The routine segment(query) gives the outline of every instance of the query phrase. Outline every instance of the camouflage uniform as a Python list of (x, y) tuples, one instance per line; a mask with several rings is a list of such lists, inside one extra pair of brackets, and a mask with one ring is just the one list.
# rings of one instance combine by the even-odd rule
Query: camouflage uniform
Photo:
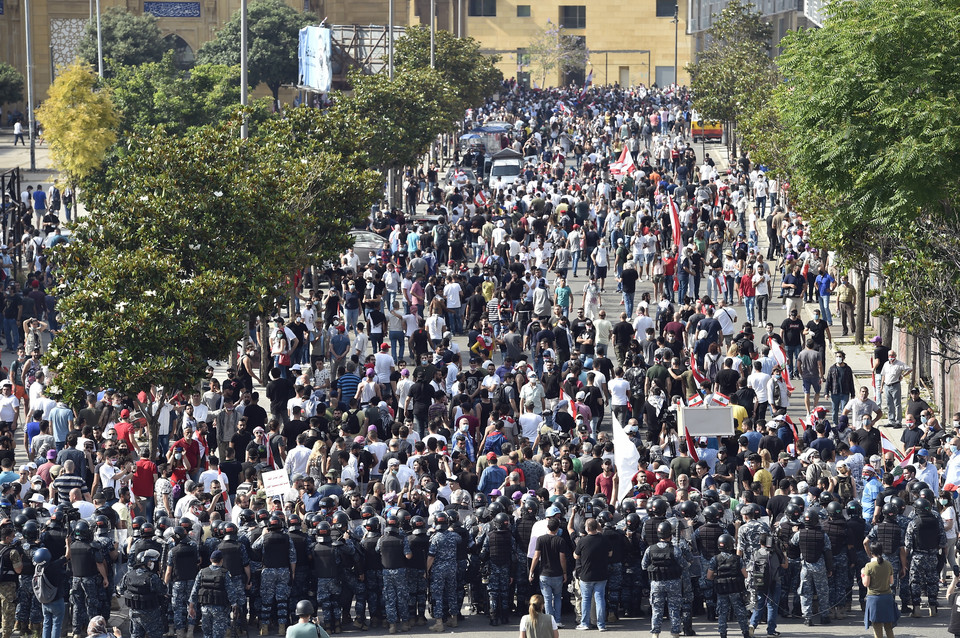
[(263, 567), (260, 576), (260, 599), (259, 616), (261, 623), (266, 624), (270, 622), (274, 605), (276, 609), (276, 617), (278, 624), (287, 624), (288, 619), (287, 606), (290, 596), (291, 568), (295, 569), (297, 558), (293, 543), (285, 533), (270, 531), (263, 534), (253, 543), (252, 548), (263, 552), (263, 565), (271, 563), (268, 554), (267, 543), (278, 536), (285, 541), (287, 556), (290, 567)]
[[(742, 552), (743, 563), (748, 572), (753, 570), (753, 555), (760, 547), (760, 541), (761, 535), (770, 533), (770, 529), (766, 522), (758, 520), (751, 520), (741, 525), (737, 533), (737, 546)], [(747, 589), (753, 597), (755, 592), (752, 584), (748, 578)]]
[[(395, 624), (399, 622), (404, 622), (409, 619), (409, 594), (407, 588), (407, 582), (406, 567), (388, 567), (386, 563), (382, 571), (383, 595), (383, 600), (386, 618), (388, 623)], [(405, 557), (411, 553), (409, 541), (404, 532), (396, 532), (402, 542), (399, 548), (402, 553), (404, 566), (406, 561)], [(378, 541), (376, 549), (383, 557), (384, 551), (384, 544), (395, 541), (389, 527), (387, 534)]]
[[(120, 583), (117, 590), (120, 596), (124, 598), (130, 611), (131, 633), (132, 638), (160, 638), (167, 624), (160, 605), (162, 598), (166, 593), (166, 589), (159, 576), (149, 571), (144, 566), (140, 566), (126, 573)], [(130, 586), (133, 580), (146, 578), (149, 592), (136, 590)]]
[[(684, 568), (693, 560), (689, 550), (662, 541), (646, 549), (641, 565), (646, 571), (651, 572), (650, 581), (650, 600), (652, 609), (651, 620), (651, 633), (659, 634), (665, 610), (669, 613), (671, 624), (671, 634), (680, 634), (682, 622), (682, 603), (681, 580)], [(672, 557), (676, 562), (676, 572), (675, 577), (667, 578), (659, 578), (653, 571), (655, 561), (654, 556), (655, 552), (670, 547)]]
[(84, 636), (89, 619), (99, 614), (99, 603), (103, 586), (103, 577), (98, 576), (76, 577), (72, 578), (70, 594), (70, 601), (73, 611), (72, 619), (74, 632)]
[[(901, 562), (899, 549), (889, 553), (884, 553), (883, 558), (891, 563), (894, 581), (891, 586), (891, 590), (895, 597), (898, 591), (903, 605), (908, 606), (912, 598), (905, 578), (901, 580)], [(887, 520), (880, 523), (872, 527), (867, 535), (868, 540), (872, 542), (882, 542), (880, 536), (881, 530), (880, 525), (888, 524)], [(901, 542), (895, 543), (898, 549)], [(899, 537), (902, 543), (904, 537)]]
[(716, 607), (718, 626), (718, 630), (721, 636), (726, 636), (728, 625), (728, 613), (732, 610), (742, 632), (747, 635), (749, 627), (749, 616), (740, 594), (746, 587), (734, 587), (733, 591), (730, 591), (719, 571), (722, 561), (734, 560), (736, 574), (732, 577), (735, 583), (742, 582), (742, 575), (743, 563), (740, 558), (726, 553), (721, 553), (711, 559), (707, 566), (708, 571), (712, 571), (714, 576), (714, 587), (716, 591)]
[(316, 583), (317, 593), (317, 612), (324, 627), (331, 628), (340, 624), (341, 618), (340, 599), (341, 591), (340, 582), (334, 578), (318, 578)]
[[(204, 638), (224, 638), (230, 624), (230, 615), (231, 607), (235, 606), (239, 607), (243, 602), (244, 594), (242, 588), (238, 589), (235, 584), (235, 580), (227, 575), (226, 584), (228, 606), (204, 604), (200, 606), (201, 620), (201, 626)], [(189, 598), (189, 602), (196, 606), (198, 602), (198, 594), (203, 574), (202, 570), (195, 580)], [(220, 569), (213, 566), (209, 569)]]
[(24, 572), (19, 577), (19, 592), (15, 618), (21, 625), (28, 624), (39, 624), (43, 621), (41, 605), (33, 593), (32, 582), (33, 571), (32, 566), (33, 554), (41, 545), (34, 546), (27, 542), (23, 542), (21, 548), (24, 555)]
[(911, 551), (910, 566), (910, 588), (913, 606), (920, 606), (922, 594), (926, 592), (930, 605), (936, 606), (939, 590), (938, 549), (946, 545), (946, 536), (942, 520), (939, 516), (927, 515), (918, 515), (908, 526), (905, 543), (907, 549)]
[[(804, 555), (801, 560), (800, 587), (799, 592), (803, 617), (808, 620), (813, 618), (813, 596), (816, 595), (819, 602), (819, 612), (822, 620), (828, 616), (830, 589), (827, 573), (828, 569), (825, 557), (829, 555), (831, 548), (829, 537), (816, 528), (795, 533), (791, 540), (791, 544), (800, 545)], [(818, 560), (812, 562), (808, 560), (806, 552), (801, 544), (801, 532), (809, 532), (819, 532), (822, 539), (821, 554)]]
[(448, 530), (436, 532), (430, 541), (429, 555), (435, 557), (429, 576), (430, 593), (432, 605), (432, 616), (436, 619), (442, 619), (457, 615), (460, 610), (456, 608), (457, 598), (457, 554), (460, 537), (456, 532)]

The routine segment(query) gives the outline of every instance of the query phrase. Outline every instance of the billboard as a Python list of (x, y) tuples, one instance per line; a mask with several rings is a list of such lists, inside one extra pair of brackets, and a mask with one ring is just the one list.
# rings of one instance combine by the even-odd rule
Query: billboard
[(298, 86), (306, 89), (325, 93), (330, 91), (332, 78), (331, 55), (332, 57), (331, 31), (328, 27), (308, 26), (300, 30), (298, 56), (299, 61)]

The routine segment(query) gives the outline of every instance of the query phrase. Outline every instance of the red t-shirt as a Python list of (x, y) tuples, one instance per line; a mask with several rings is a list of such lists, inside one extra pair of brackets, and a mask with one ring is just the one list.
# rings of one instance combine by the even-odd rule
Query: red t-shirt
[(147, 459), (139, 459), (135, 465), (135, 472), (132, 481), (132, 491), (136, 496), (146, 498), (153, 496), (154, 488), (154, 475), (158, 473), (156, 464)]
[(668, 257), (663, 260), (664, 276), (674, 276), (676, 272), (677, 261), (676, 257)]
[(655, 486), (655, 495), (662, 495), (666, 493), (667, 489), (672, 488), (676, 489), (676, 484), (669, 479), (663, 479)]
[(612, 474), (608, 477), (601, 473), (595, 480), (595, 484), (597, 492), (601, 493), (607, 498), (608, 502), (612, 502), (613, 496), (613, 485), (614, 475)]
[(198, 469), (200, 450), (199, 443), (193, 439), (189, 439), (181, 438), (170, 447), (179, 447), (185, 451), (186, 457), (190, 464), (192, 471)]
[(114, 429), (116, 433), (117, 441), (121, 441), (126, 442), (130, 449), (133, 449), (133, 435), (134, 427), (132, 423), (122, 421), (115, 424)]

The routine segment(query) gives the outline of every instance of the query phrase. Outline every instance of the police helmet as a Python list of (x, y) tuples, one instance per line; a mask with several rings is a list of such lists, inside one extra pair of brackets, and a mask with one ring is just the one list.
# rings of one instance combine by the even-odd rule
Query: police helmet
[[(256, 511), (256, 520), (257, 524), (262, 525), (266, 525), (269, 520), (271, 515), (269, 511), (265, 509), (261, 509)], [(181, 525), (183, 520), (181, 519)]]
[(794, 504), (802, 508), (806, 508), (806, 501), (802, 496), (798, 495), (790, 496), (789, 503)]
[(881, 512), (884, 519), (891, 520), (896, 520), (898, 513), (898, 509), (894, 503), (887, 501), (883, 506)]
[(447, 511), (441, 511), (436, 513), (434, 517), (434, 521), (435, 525), (438, 529), (446, 529), (449, 525), (449, 517)]
[(539, 505), (536, 500), (531, 499), (527, 499), (523, 501), (523, 511), (522, 515), (526, 518), (535, 518), (539, 512)]
[(319, 508), (321, 511), (335, 509), (337, 505), (335, 499), (332, 497), (328, 496), (320, 499), (319, 504)]
[(663, 517), (666, 515), (669, 505), (665, 499), (658, 497), (651, 500), (648, 504), (648, 508), (652, 516), (659, 517)]
[(932, 489), (928, 488), (924, 488), (919, 491), (919, 498), (924, 499), (932, 503), (936, 501), (936, 496)]
[(94, 520), (95, 525), (98, 531), (105, 533), (111, 532), (111, 525), (110, 520), (107, 516), (103, 515), (97, 515)]
[[(152, 538), (155, 533), (155, 526), (151, 523), (147, 522), (141, 526), (141, 536), (144, 538)], [(190, 528), (192, 530), (192, 522)]]
[(598, 513), (596, 519), (599, 524), (603, 526), (614, 526), (614, 516), (608, 509), (604, 509)]
[(718, 491), (715, 489), (707, 489), (702, 492), (701, 500), (704, 505), (709, 505), (713, 504), (718, 503), (720, 499)]
[(804, 511), (804, 508), (796, 503), (790, 502), (785, 509), (785, 513), (788, 520), (794, 523), (798, 523), (801, 519)]
[(500, 513), (494, 518), (493, 522), (493, 526), (497, 529), (504, 530), (508, 530), (510, 527), (510, 516), (505, 513)]
[(15, 529), (19, 532), (22, 531), (23, 526), (29, 519), (21, 513), (16, 516), (13, 521)]
[(24, 538), (29, 541), (35, 541), (39, 540), (40, 530), (39, 524), (36, 521), (28, 520), (24, 525), (21, 532)]
[(673, 533), (673, 526), (667, 521), (663, 521), (658, 525), (657, 530), (657, 535), (658, 539), (663, 540), (671, 540)]
[(224, 539), (235, 540), (239, 532), (239, 527), (235, 523), (231, 522), (227, 522), (224, 527)]
[(851, 518), (855, 517), (859, 518), (862, 517), (862, 506), (860, 502), (855, 500), (852, 500), (847, 503), (846, 508), (847, 513)]
[(33, 557), (33, 563), (38, 566), (43, 565), (47, 563), (52, 560), (52, 556), (49, 550), (44, 547), (40, 547), (34, 552)]
[(278, 531), (282, 530), (284, 523), (283, 516), (277, 513), (273, 513), (269, 518), (267, 522), (267, 529), (270, 531)]
[(346, 533), (349, 529), (351, 521), (348, 514), (342, 510), (334, 513), (331, 519), (331, 527), (340, 533)]
[(30, 520), (35, 521), (39, 521), (39, 516), (36, 509), (32, 507), (26, 507), (22, 510), (22, 514)]
[(168, 530), (175, 542), (179, 543), (188, 538), (188, 534), (186, 530), (178, 526), (169, 530)]
[(733, 536), (729, 534), (722, 534), (718, 539), (717, 543), (720, 550), (728, 553), (734, 551), (735, 547), (735, 540)]
[(241, 511), (240, 516), (240, 522), (244, 524), (249, 524), (255, 522), (256, 518), (256, 513), (252, 509), (246, 508)]
[(897, 510), (898, 515), (902, 515), (906, 508), (906, 502), (901, 498), (897, 496), (893, 496), (887, 501), (892, 504)]
[(473, 506), (475, 510), (488, 504), (488, 499), (486, 495), (482, 492), (476, 492), (473, 497)]
[(290, 531), (301, 531), (303, 523), (302, 519), (299, 514), (293, 513), (289, 515), (287, 521), (288, 527)]
[(840, 503), (836, 501), (831, 501), (826, 507), (827, 516), (832, 520), (839, 520), (843, 518), (843, 508)]
[(722, 517), (722, 511), (715, 505), (710, 505), (705, 507), (702, 512), (704, 519), (707, 523), (715, 523), (719, 522)]
[(453, 509), (447, 509), (446, 512), (448, 516), (449, 520), (449, 524), (451, 527), (460, 524), (460, 519), (457, 510)]
[(678, 507), (678, 511), (682, 517), (690, 519), (695, 518), (699, 512), (699, 507), (694, 501), (682, 501)]
[(641, 525), (641, 520), (638, 514), (634, 513), (631, 513), (626, 515), (625, 521), (625, 525), (627, 529), (633, 532), (639, 532)]
[(386, 517), (386, 524), (388, 528), (399, 528), (401, 522), (399, 517), (395, 508), (391, 508)]
[(418, 535), (425, 534), (427, 530), (427, 521), (423, 517), (418, 515), (411, 518), (411, 523), (412, 533)]
[(84, 520), (74, 522), (72, 532), (74, 540), (88, 542), (93, 540), (93, 532), (88, 522)]
[(635, 499), (631, 498), (626, 498), (621, 502), (620, 507), (624, 515), (636, 512), (637, 510), (637, 504)]
[(803, 518), (804, 522), (807, 527), (819, 527), (820, 523), (820, 513), (818, 509), (809, 508), (804, 512), (804, 516)]
[(181, 517), (178, 522), (178, 525), (188, 531), (192, 530), (194, 525), (194, 521), (187, 517)]
[(368, 533), (373, 533), (375, 534), (380, 532), (380, 519), (375, 517), (366, 520), (363, 525), (364, 529), (366, 529)]
[(836, 499), (830, 491), (823, 491), (818, 498), (818, 501), (821, 506), (825, 508), (832, 502)]
[(396, 514), (400, 521), (401, 528), (405, 530), (409, 530), (410, 526), (410, 522), (411, 516), (410, 512), (402, 508), (398, 508)]
[(917, 512), (926, 513), (932, 512), (932, 502), (925, 498), (918, 498), (914, 503), (914, 507)]
[(314, 612), (314, 607), (310, 600), (302, 600), (297, 603), (295, 610), (295, 614), (298, 616), (311, 616)]
[(368, 505), (363, 505), (360, 511), (360, 518), (364, 520), (376, 517), (376, 510), (372, 506)]
[(147, 519), (142, 516), (138, 516), (133, 519), (131, 523), (131, 527), (132, 533), (135, 538), (140, 537), (141, 529), (143, 524), (147, 523)]
[(147, 550), (140, 552), (138, 556), (138, 560), (139, 564), (146, 567), (152, 571), (157, 565), (161, 557), (159, 552), (154, 549), (147, 549)]
[(325, 539), (330, 537), (331, 531), (331, 527), (330, 523), (322, 519), (316, 526), (315, 530), (315, 534), (317, 538), (318, 542), (324, 543)]

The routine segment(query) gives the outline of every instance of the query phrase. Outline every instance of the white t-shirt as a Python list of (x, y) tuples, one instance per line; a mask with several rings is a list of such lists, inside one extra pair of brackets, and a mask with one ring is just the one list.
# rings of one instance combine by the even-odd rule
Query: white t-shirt
[(393, 357), (389, 354), (381, 352), (376, 354), (375, 355), (375, 360), (374, 369), (377, 375), (378, 382), (382, 384), (390, 384), (390, 373), (395, 363)]
[(11, 394), (8, 396), (0, 397), (0, 421), (12, 422), (15, 420), (20, 403), (16, 396)]
[(957, 538), (957, 531), (956, 527), (957, 523), (956, 518), (956, 512), (953, 506), (949, 506), (941, 512), (941, 517), (944, 523), (945, 529), (949, 521), (953, 520), (954, 523), (951, 529), (946, 529), (945, 531), (948, 541)]
[(518, 422), (521, 429), (521, 435), (529, 440), (531, 443), (536, 440), (537, 434), (540, 426), (543, 422), (543, 418), (538, 414), (531, 412), (527, 412), (519, 416)]
[(447, 309), (459, 308), (461, 305), (460, 298), (461, 288), (459, 284), (455, 283), (451, 283), (444, 285), (443, 294), (446, 300)]
[(614, 378), (608, 382), (608, 387), (611, 397), (610, 402), (612, 406), (623, 406), (627, 405), (629, 399), (630, 383), (622, 378)]

